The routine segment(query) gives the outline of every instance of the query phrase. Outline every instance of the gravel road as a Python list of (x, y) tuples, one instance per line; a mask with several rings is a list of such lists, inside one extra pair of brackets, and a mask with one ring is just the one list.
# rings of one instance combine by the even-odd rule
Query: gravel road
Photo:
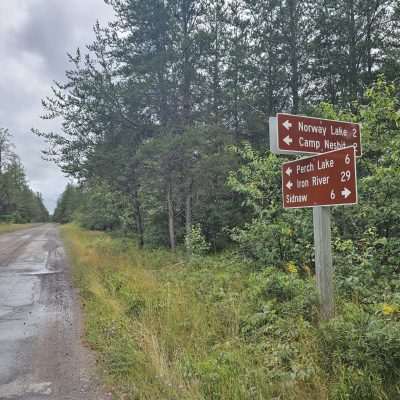
[(111, 399), (98, 391), (99, 386), (93, 374), (94, 359), (91, 353), (81, 344), (81, 317), (78, 297), (71, 285), (71, 275), (57, 226), (52, 224), (45, 224), (26, 230), (8, 234), (0, 235), (0, 400), (92, 400)]

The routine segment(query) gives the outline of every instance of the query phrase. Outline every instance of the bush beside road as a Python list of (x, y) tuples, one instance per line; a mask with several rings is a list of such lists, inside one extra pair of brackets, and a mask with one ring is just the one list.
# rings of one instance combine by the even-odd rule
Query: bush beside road
[(8, 233), (20, 230), (27, 229), (31, 228), (32, 227), (36, 225), (34, 224), (0, 224), (0, 234)]
[(284, 270), (276, 268), (258, 270), (229, 254), (188, 259), (182, 255), (175, 255), (165, 250), (139, 250), (131, 239), (113, 237), (104, 233), (86, 231), (68, 224), (61, 229), (74, 266), (74, 280), (80, 291), (86, 315), (86, 340), (97, 353), (107, 383), (117, 398), (154, 399), (267, 399), (272, 398), (297, 399), (395, 399), (400, 387), (400, 330), (398, 309), (387, 304), (364, 305), (343, 295), (338, 298), (336, 318), (327, 323), (318, 323), (318, 311), (313, 278), (304, 276), (294, 263), (289, 263)]

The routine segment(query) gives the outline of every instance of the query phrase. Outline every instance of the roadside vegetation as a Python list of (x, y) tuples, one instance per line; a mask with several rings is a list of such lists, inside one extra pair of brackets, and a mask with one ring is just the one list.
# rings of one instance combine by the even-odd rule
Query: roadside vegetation
[[(101, 369), (116, 399), (275, 399), (396, 399), (399, 393), (400, 361), (400, 327), (398, 308), (392, 304), (381, 303), (382, 297), (375, 303), (368, 294), (379, 294), (378, 288), (385, 280), (364, 282), (363, 289), (370, 304), (366, 305), (364, 299), (353, 300), (346, 290), (348, 278), (339, 274), (338, 316), (330, 322), (318, 323), (318, 304), (312, 277), (305, 275), (296, 263), (289, 263), (282, 268), (257, 268), (231, 253), (214, 256), (204, 256), (189, 260), (184, 255), (173, 254), (165, 250), (140, 250), (133, 240), (83, 230), (74, 225), (66, 225), (62, 231), (74, 265), (74, 280), (80, 290), (86, 317), (86, 340), (98, 354)], [(362, 278), (363, 272), (355, 272), (352, 279)], [(348, 267), (345, 262), (338, 268), (345, 271)]]
[[(88, 343), (99, 353), (100, 365), (118, 399), (257, 399), (392, 400), (400, 397), (400, 116), (399, 57), (400, 9), (396, 0), (350, 1), (181, 0), (108, 0), (114, 12), (114, 23), (94, 26), (95, 42), (69, 56), (70, 66), (64, 82), (56, 82), (50, 95), (43, 100), (44, 120), (62, 120), (60, 132), (32, 130), (49, 144), (44, 154), (74, 180), (60, 198), (53, 219), (67, 225), (62, 229), (75, 267), (75, 278), (85, 304)], [(280, 165), (289, 158), (272, 154), (268, 148), (268, 119), (279, 111), (361, 123), (363, 155), (357, 161), (359, 205), (332, 208), (332, 229), (336, 292), (336, 317), (328, 322), (320, 322), (314, 279), (315, 272), (311, 210), (282, 210)]]
[(8, 233), (24, 229), (27, 229), (34, 226), (34, 224), (11, 224), (1, 223), (0, 226), (0, 234)]
[(14, 146), (12, 142), (12, 137), (7, 129), (0, 127), (0, 232), (15, 230), (17, 227), (13, 224), (25, 224), (35, 222), (45, 222), (49, 220), (49, 214), (45, 207), (40, 193), (36, 193), (31, 190), (27, 181), (23, 165), (14, 150)]
[[(397, 87), (380, 79), (366, 94), (367, 104), (356, 105), (357, 113), (339, 113), (329, 104), (322, 104), (318, 111), (326, 117), (362, 121), (364, 153), (358, 163), (360, 204), (353, 207), (337, 207), (333, 209), (333, 237), (336, 289), (336, 317), (328, 322), (320, 322), (314, 276), (311, 210), (282, 211), (280, 199), (280, 161), (273, 153), (259, 154), (251, 145), (231, 146), (228, 150), (241, 160), (229, 173), (223, 190), (230, 191), (241, 198), (247, 220), (221, 232), (227, 243), (222, 251), (208, 234), (214, 225), (195, 223), (174, 252), (156, 246), (159, 242), (147, 242), (144, 248), (136, 230), (128, 230), (123, 198), (98, 185), (95, 192), (70, 185), (59, 203), (59, 210), (70, 210), (70, 217), (84, 228), (107, 230), (111, 233), (91, 232), (74, 225), (64, 226), (63, 231), (75, 268), (75, 281), (81, 292), (87, 318), (86, 339), (99, 355), (101, 366), (113, 391), (119, 399), (267, 399), (392, 400), (400, 395), (400, 332), (399, 225), (400, 189), (399, 157), (400, 141)], [(158, 232), (155, 224), (149, 232)]]

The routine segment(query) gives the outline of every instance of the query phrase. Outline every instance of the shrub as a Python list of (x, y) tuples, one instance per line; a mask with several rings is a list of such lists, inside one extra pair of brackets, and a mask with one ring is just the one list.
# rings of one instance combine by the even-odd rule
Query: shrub
[(243, 228), (233, 230), (232, 238), (239, 244), (239, 250), (245, 259), (255, 262), (258, 266), (263, 267), (270, 265), (282, 266), (293, 260), (302, 267), (313, 265), (312, 256), (313, 252), (312, 239), (312, 226), (310, 216), (303, 212), (297, 211), (276, 217), (272, 212), (263, 213), (260, 218), (256, 218), (250, 223)]
[(193, 256), (198, 257), (206, 254), (210, 249), (210, 243), (208, 243), (205, 237), (202, 232), (200, 224), (197, 224), (193, 226), (190, 234), (185, 236), (185, 246), (187, 251)]
[[(383, 393), (390, 393), (400, 389), (400, 325), (398, 321), (387, 319), (366, 313), (359, 307), (353, 305), (346, 307), (342, 315), (321, 326), (319, 333), (321, 352), (325, 354), (324, 363), (325, 368), (330, 375), (334, 377), (333, 394), (333, 399), (350, 399), (354, 400), (377, 399), (384, 399), (389, 398)], [(366, 392), (371, 393), (367, 397)]]
[(249, 279), (248, 296), (253, 305), (253, 311), (243, 319), (242, 328), (242, 332), (246, 335), (253, 335), (261, 332), (265, 332), (266, 326), (276, 323), (279, 320), (287, 318), (293, 322), (293, 319), (303, 318), (308, 321), (312, 321), (316, 314), (318, 299), (314, 282), (308, 279), (303, 279), (296, 273), (288, 273), (280, 271), (274, 268), (270, 268), (260, 273), (253, 274)]
[(335, 255), (336, 276), (337, 286), (339, 293), (349, 300), (353, 299), (365, 305), (375, 305), (383, 302), (400, 304), (400, 299), (398, 293), (400, 293), (400, 281), (397, 276), (400, 271), (400, 259), (398, 253), (400, 246), (400, 240), (397, 238), (392, 238), (378, 237), (376, 230), (372, 228), (367, 230), (359, 241), (336, 239), (334, 243)]

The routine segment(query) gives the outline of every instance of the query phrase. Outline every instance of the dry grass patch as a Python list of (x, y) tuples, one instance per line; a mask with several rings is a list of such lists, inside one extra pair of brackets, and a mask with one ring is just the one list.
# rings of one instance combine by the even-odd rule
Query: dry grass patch
[(34, 224), (0, 224), (0, 234), (8, 233), (17, 231), (19, 230), (28, 229), (36, 225)]

